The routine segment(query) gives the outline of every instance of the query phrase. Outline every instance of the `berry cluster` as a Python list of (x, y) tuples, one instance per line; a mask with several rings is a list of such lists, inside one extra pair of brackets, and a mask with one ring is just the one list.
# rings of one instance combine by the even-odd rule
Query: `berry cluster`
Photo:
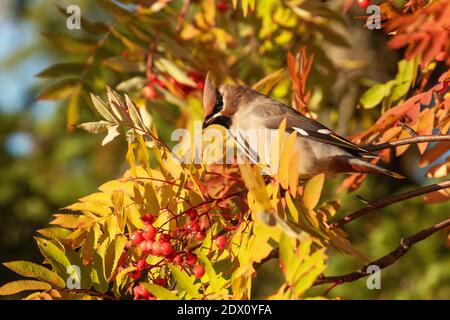
[[(161, 268), (162, 265), (170, 263), (181, 266), (185, 271), (192, 272), (196, 279), (201, 279), (205, 273), (205, 267), (199, 260), (196, 254), (192, 252), (193, 248), (198, 241), (204, 240), (207, 230), (210, 226), (210, 222), (207, 213), (199, 214), (195, 209), (191, 208), (182, 214), (183, 220), (172, 232), (168, 233), (155, 226), (155, 218), (150, 214), (144, 214), (141, 219), (145, 227), (137, 230), (132, 233), (127, 244), (127, 250), (132, 249), (134, 253), (128, 265), (136, 268), (129, 275), (131, 279), (135, 281), (133, 289), (134, 300), (150, 300), (157, 299), (139, 282), (149, 278), (155, 284), (166, 287), (168, 283), (160, 274), (159, 270), (156, 270), (159, 277), (152, 277), (155, 273), (155, 268)], [(222, 251), (227, 245), (227, 238), (223, 235), (218, 235), (215, 240), (218, 248)], [(127, 252), (124, 253), (119, 261), (119, 271), (126, 267)], [(148, 258), (161, 258), (160, 262), (152, 265), (147, 261), (155, 261)]]

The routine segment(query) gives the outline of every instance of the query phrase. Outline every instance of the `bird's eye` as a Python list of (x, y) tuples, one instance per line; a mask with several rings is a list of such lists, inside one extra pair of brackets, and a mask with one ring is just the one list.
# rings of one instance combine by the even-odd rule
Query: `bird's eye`
[(221, 111), (223, 107), (223, 98), (219, 91), (217, 89), (216, 91), (216, 99), (213, 111), (213, 114), (215, 114)]

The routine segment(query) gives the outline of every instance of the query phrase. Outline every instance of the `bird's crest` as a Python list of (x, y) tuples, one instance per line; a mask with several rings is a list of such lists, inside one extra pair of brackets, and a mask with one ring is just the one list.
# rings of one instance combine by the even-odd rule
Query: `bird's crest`
[(217, 88), (216, 85), (215, 80), (211, 72), (208, 72), (206, 77), (203, 94), (203, 106), (205, 114), (205, 117), (213, 112), (215, 102), (216, 98), (216, 92)]

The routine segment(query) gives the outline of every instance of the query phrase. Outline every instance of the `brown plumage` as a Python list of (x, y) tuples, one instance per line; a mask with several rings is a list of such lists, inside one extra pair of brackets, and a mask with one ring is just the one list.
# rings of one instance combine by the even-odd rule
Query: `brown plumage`
[[(282, 103), (244, 86), (227, 84), (217, 87), (208, 73), (203, 96), (203, 104), (205, 113), (204, 128), (212, 124), (218, 124), (228, 128), (237, 142), (238, 147), (253, 161), (257, 162), (268, 157), (267, 153), (272, 151), (271, 140), (266, 138), (277, 131), (282, 121), (286, 118), (286, 136), (293, 132), (297, 133), (294, 149), (300, 151), (299, 172), (301, 178), (308, 178), (319, 173), (324, 173), (328, 174), (350, 172), (379, 173), (386, 174), (400, 179), (403, 176), (363, 160), (368, 158), (379, 156), (349, 141), (318, 122), (308, 118)], [(257, 145), (241, 132), (255, 131), (258, 138)]]

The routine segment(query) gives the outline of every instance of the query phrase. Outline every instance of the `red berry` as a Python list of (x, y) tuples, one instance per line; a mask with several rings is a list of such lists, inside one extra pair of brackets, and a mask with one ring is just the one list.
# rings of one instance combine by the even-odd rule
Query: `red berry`
[(138, 298), (141, 297), (147, 298), (150, 294), (141, 283), (133, 288), (133, 292), (136, 299), (137, 296)]
[(155, 89), (153, 84), (151, 83), (150, 82), (147, 86), (142, 89), (141, 94), (146, 98), (150, 100), (152, 100), (156, 99), (158, 95)]
[(139, 246), (141, 250), (144, 254), (148, 254), (152, 251), (153, 245), (154, 242), (150, 240), (146, 240), (142, 242), (141, 243)]
[(362, 8), (364, 9), (368, 7), (370, 5), (371, 1), (369, 0), (357, 0), (358, 5)]
[(154, 280), (154, 283), (160, 286), (164, 286), (162, 287), (166, 286), (167, 283), (165, 279), (161, 278), (158, 278)]
[(169, 242), (171, 239), (170, 235), (165, 233), (163, 234), (161, 234), (159, 240), (162, 242)]
[(200, 264), (196, 265), (193, 269), (193, 270), (195, 278), (199, 279), (205, 274), (205, 270), (203, 265)]
[(175, 251), (173, 249), (172, 251), (169, 255), (165, 256), (165, 260), (168, 262), (172, 262), (173, 260), (176, 256), (177, 255)]
[(197, 211), (195, 209), (191, 208), (192, 209), (189, 209), (186, 213), (190, 220), (195, 220), (197, 216)]
[(161, 243), (159, 241), (155, 241), (155, 243), (154, 241), (151, 247), (151, 253), (156, 256), (162, 255), (161, 254)]
[(227, 244), (227, 240), (225, 236), (222, 235), (216, 238), (216, 243), (219, 248), (220, 250), (221, 248), (221, 250), (225, 248)]
[(156, 235), (156, 231), (155, 227), (154, 227), (150, 224), (148, 224), (145, 228), (143, 232), (142, 233), (143, 238), (146, 240), (154, 240)]
[(220, 12), (225, 13), (228, 9), (228, 5), (226, 1), (227, 0), (223, 0), (218, 3), (217, 3), (216, 7)]
[(195, 235), (195, 239), (199, 241), (200, 241), (204, 240), (205, 236), (205, 233), (201, 231), (199, 233), (198, 231)]
[(132, 242), (136, 245), (139, 245), (144, 239), (140, 231), (136, 231), (132, 234), (131, 238)]
[(176, 255), (173, 259), (173, 263), (177, 265), (181, 265), (183, 261), (183, 259), (180, 255)]
[(173, 250), (172, 245), (168, 242), (161, 242), (160, 247), (160, 252), (163, 256), (167, 256), (171, 254)]
[(186, 254), (186, 263), (189, 265), (195, 265), (197, 263), (198, 259), (196, 255), (189, 252), (189, 253)]
[(138, 270), (143, 270), (147, 268), (148, 268), (149, 265), (147, 263), (145, 259), (142, 259), (138, 261), (136, 267), (137, 265)]
[(227, 243), (227, 238), (224, 237), (226, 236), (218, 236), (216, 240), (216, 243), (220, 250), (222, 250), (226, 247)]
[(199, 224), (196, 222), (195, 222), (191, 224), (190, 230), (194, 232), (197, 232), (201, 230), (199, 229), (201, 229)]
[(145, 224), (152, 224), (154, 221), (154, 217), (150, 214), (146, 213), (148, 214), (144, 214), (141, 218), (142, 222)]
[(130, 273), (130, 277), (135, 280), (139, 279), (141, 277), (142, 273), (140, 270), (135, 270)]
[(149, 81), (154, 82), (157, 78), (156, 74), (152, 73), (150, 75), (149, 73), (148, 79)]

